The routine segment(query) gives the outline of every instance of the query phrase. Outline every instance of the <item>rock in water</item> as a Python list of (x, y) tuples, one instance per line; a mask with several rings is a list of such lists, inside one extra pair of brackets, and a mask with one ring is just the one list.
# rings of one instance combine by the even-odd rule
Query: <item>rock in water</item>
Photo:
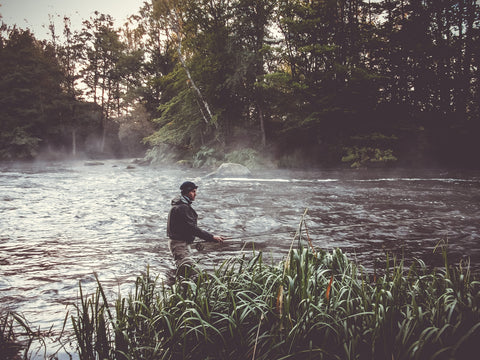
[(217, 170), (212, 173), (209, 174), (208, 177), (247, 177), (251, 176), (251, 174), (250, 170), (246, 167), (240, 164), (234, 163), (223, 163)]

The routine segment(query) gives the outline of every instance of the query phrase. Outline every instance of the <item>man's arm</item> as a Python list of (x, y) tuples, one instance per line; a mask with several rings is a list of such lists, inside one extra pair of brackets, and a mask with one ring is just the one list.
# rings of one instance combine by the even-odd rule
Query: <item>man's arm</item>
[(182, 215), (184, 218), (185, 224), (188, 229), (188, 232), (194, 236), (202, 239), (208, 241), (214, 241), (214, 235), (204, 230), (200, 229), (197, 225), (197, 223), (195, 215), (194, 210), (187, 206), (184, 206), (182, 210)]
[(193, 235), (207, 241), (212, 242), (217, 242), (222, 243), (225, 239), (225, 237), (214, 235), (206, 231), (199, 228), (196, 223), (196, 219), (193, 214), (193, 213), (189, 211), (185, 211), (185, 217), (186, 223), (189, 228), (189, 229)]

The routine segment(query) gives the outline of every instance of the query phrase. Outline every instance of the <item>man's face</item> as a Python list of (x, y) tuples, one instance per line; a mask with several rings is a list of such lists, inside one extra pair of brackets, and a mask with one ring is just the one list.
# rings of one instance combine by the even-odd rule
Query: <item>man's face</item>
[(188, 197), (191, 201), (194, 201), (196, 196), (196, 189), (191, 190), (187, 195)]

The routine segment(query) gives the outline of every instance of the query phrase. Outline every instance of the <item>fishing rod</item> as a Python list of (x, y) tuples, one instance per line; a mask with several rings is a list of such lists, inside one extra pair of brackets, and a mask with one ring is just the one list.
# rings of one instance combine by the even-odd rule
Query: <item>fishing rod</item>
[[(268, 232), (256, 233), (251, 234), (235, 235), (230, 237), (226, 237), (227, 240), (234, 240), (248, 238), (265, 236), (269, 235), (278, 234), (294, 233), (298, 230), (289, 229), (291, 230), (281, 229), (276, 230)], [(331, 231), (361, 227), (376, 226), (379, 224), (371, 223), (361, 223), (357, 224), (341, 225), (320, 227), (319, 228), (324, 231)], [(402, 219), (405, 221), (415, 221), (419, 218), (409, 218), (407, 219)], [(428, 219), (423, 220), (442, 220), (437, 218), (433, 217)], [(310, 228), (309, 231), (315, 230), (315, 228)]]
[[(319, 228), (324, 231), (331, 231), (361, 227), (377, 226), (379, 224), (371, 223), (361, 223), (357, 224), (342, 225), (332, 226), (328, 226), (308, 229), (305, 223), (305, 229), (301, 224), (296, 230), (290, 229), (279, 229), (272, 231), (258, 233), (235, 235), (229, 237), (225, 237), (225, 240), (242, 240), (243, 246), (242, 245), (242, 251), (248, 243), (245, 239), (248, 238), (253, 238), (277, 234), (294, 234), (292, 243), (293, 244), (298, 235), (301, 239), (301, 233), (306, 230), (307, 239), (312, 247), (311, 240), (309, 234), (309, 230), (316, 230)], [(199, 251), (203, 250), (203, 243), (196, 243), (195, 246)], [(439, 217), (433, 217), (426, 219), (425, 218), (422, 220), (433, 220), (440, 221)], [(419, 218), (406, 218), (408, 219), (403, 219), (403, 221), (417, 221)], [(304, 219), (302, 218), (302, 224), (303, 224)]]
[(284, 230), (278, 230), (267, 232), (257, 233), (249, 234), (239, 235), (229, 236), (225, 238), (228, 240), (234, 240), (254, 237), (258, 237), (275, 234), (284, 234), (294, 232), (291, 230), (286, 230), (282, 229)]
[[(288, 230), (284, 229), (279, 229), (272, 231), (258, 233), (248, 234), (236, 235), (225, 237), (226, 240), (235, 240), (248, 238), (252, 238), (270, 235), (277, 234), (295, 234), (295, 239), (297, 235), (301, 235), (301, 227), (295, 230), (291, 229)], [(322, 231), (331, 231), (361, 227), (377, 226), (380, 224), (370, 223), (361, 223), (357, 224), (341, 225), (331, 226), (327, 226), (315, 228), (310, 228), (310, 231), (319, 229)], [(443, 218), (433, 217), (428, 218), (423, 218), (422, 221), (441, 221)], [(418, 218), (407, 218), (405, 219), (398, 219), (405, 222), (418, 221)], [(306, 227), (305, 229), (308, 234), (308, 230)], [(304, 216), (305, 215), (308, 209), (306, 209)], [(302, 217), (302, 224), (304, 220)]]
[[(275, 234), (284, 234), (289, 233), (293, 234), (297, 231), (292, 229), (288, 230), (283, 229), (267, 232), (249, 234), (239, 235), (235, 235), (230, 237), (226, 237), (227, 240), (234, 240), (247, 238), (258, 237)], [(375, 225), (373, 224), (350, 224), (352, 225), (348, 225), (332, 226), (323, 228), (321, 229), (332, 230), (337, 230), (346, 228), (361, 227), (367, 226), (370, 225)]]

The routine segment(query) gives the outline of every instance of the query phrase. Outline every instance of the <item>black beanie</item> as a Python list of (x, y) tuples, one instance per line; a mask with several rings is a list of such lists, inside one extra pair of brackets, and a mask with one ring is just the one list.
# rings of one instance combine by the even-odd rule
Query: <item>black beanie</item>
[(199, 188), (193, 182), (189, 181), (185, 181), (180, 187), (181, 192), (182, 194), (186, 194), (192, 190)]

